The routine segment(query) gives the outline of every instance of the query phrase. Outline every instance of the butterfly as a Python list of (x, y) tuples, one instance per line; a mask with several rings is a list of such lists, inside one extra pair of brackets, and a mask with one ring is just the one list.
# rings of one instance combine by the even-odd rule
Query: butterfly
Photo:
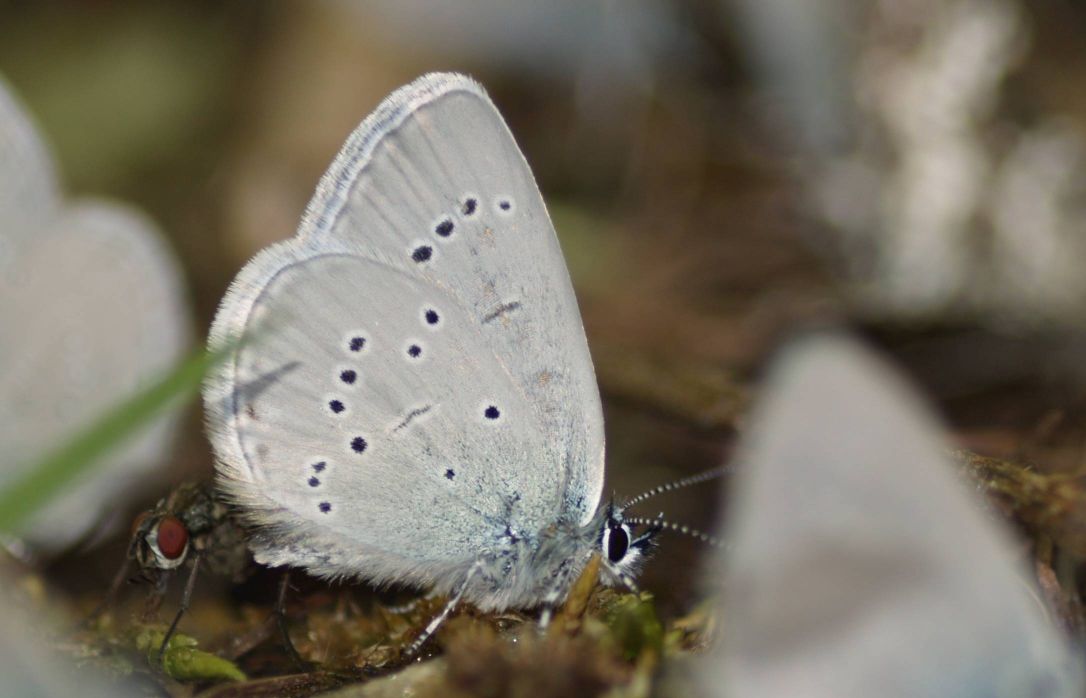
[(239, 272), (218, 309), (209, 338), (210, 350), (229, 354), (205, 382), (204, 402), (220, 488), (250, 529), (249, 543), (258, 563), (302, 567), (316, 576), (424, 586), (451, 600), (410, 649), (416, 651), (459, 602), (467, 600), (483, 611), (544, 606), (543, 624), (594, 553), (601, 553), (603, 582), (631, 586), (660, 525), (637, 533), (618, 505), (600, 502), (604, 476), (604, 432), (600, 398), (576, 299), (554, 230), (530, 169), (502, 118), (479, 84), (460, 74), (429, 74), (394, 92), (353, 132), (322, 179), (295, 236), (261, 251)]

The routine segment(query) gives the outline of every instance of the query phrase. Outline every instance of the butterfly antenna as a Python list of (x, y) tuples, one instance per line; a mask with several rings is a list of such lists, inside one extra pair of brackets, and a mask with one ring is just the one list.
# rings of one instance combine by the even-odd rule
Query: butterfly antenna
[(721, 477), (733, 471), (733, 466), (722, 466), (657, 486), (638, 495), (623, 503), (619, 509), (624, 510), (634, 505), (660, 494), (668, 492)]
[(631, 517), (626, 517), (625, 522), (632, 524), (645, 526), (653, 528), (671, 531), (692, 537), (713, 547), (720, 548), (726, 547), (724, 543), (715, 537), (699, 530), (688, 526), (674, 523), (666, 520), (661, 515), (655, 518)]

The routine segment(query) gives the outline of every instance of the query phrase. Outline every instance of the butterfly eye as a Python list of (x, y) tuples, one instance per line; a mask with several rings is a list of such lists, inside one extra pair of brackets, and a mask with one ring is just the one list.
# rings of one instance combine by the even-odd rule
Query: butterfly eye
[(618, 526), (610, 527), (604, 541), (605, 552), (610, 562), (617, 564), (624, 558), (629, 548), (629, 531), (626, 525), (624, 524)]
[(183, 555), (187, 547), (189, 534), (184, 524), (174, 516), (166, 516), (159, 522), (156, 540), (159, 550), (165, 559), (175, 560)]

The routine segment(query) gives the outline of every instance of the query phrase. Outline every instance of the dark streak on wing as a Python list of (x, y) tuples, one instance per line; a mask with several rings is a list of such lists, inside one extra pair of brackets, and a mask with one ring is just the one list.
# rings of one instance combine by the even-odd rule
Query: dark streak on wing
[(411, 410), (405, 417), (392, 431), (395, 432), (399, 431), (407, 427), (413, 419), (427, 413), (432, 409), (433, 405), (427, 405), (423, 407)]
[(483, 324), (487, 324), (509, 312), (519, 309), (522, 304), (518, 301), (514, 301), (512, 302), (504, 303), (496, 309), (483, 317), (482, 322)]

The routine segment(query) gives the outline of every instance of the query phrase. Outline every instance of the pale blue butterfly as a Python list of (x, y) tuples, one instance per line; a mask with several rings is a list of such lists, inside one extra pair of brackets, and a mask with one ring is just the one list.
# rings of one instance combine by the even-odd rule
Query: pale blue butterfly
[(545, 606), (544, 622), (595, 551), (602, 552), (604, 582), (629, 585), (657, 526), (636, 537), (618, 508), (600, 503), (604, 472), (604, 434), (600, 400), (576, 299), (550, 219), (528, 166), (496, 108), (476, 82), (456, 74), (430, 74), (394, 92), (353, 133), (321, 181), (295, 237), (260, 252), (236, 277), (214, 320), (209, 346), (231, 352), (206, 383), (204, 395), (221, 488), (252, 528), (250, 545), (261, 564), (301, 566), (317, 576), (420, 585), (452, 599), (412, 648), (416, 649), (460, 600), (469, 601), (484, 610)]

